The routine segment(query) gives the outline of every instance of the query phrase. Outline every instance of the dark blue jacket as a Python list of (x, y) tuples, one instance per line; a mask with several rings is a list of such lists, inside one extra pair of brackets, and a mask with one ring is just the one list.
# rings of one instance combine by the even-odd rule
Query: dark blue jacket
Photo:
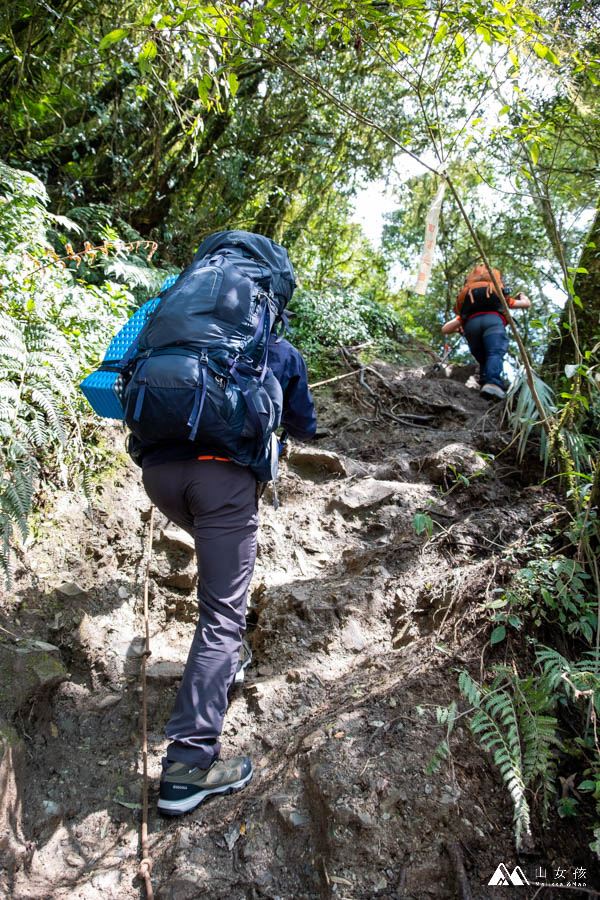
[(299, 351), (285, 339), (277, 340), (272, 334), (269, 339), (268, 356), (268, 364), (283, 389), (283, 402), (282, 427), (293, 437), (301, 441), (307, 440), (315, 434), (317, 425), (313, 401), (308, 385), (307, 370), (305, 362)]
[[(301, 441), (307, 440), (315, 434), (317, 425), (313, 401), (308, 386), (307, 371), (305, 362), (300, 352), (284, 338), (279, 340), (272, 334), (269, 339), (268, 356), (268, 365), (281, 385), (283, 394), (283, 409), (281, 425), (291, 436)], [(128, 449), (133, 461), (145, 468), (170, 461), (179, 461), (196, 458), (201, 453), (214, 454), (214, 448), (205, 447), (198, 442), (168, 442), (157, 444), (144, 444), (133, 435), (129, 436)]]

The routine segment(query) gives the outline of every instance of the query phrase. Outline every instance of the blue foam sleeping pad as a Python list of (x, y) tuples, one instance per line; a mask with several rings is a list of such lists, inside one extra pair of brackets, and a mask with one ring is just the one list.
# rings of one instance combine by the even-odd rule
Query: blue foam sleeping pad
[[(85, 378), (79, 387), (96, 413), (103, 417), (123, 421), (125, 417), (122, 402), (123, 381), (120, 373), (98, 369)], [(111, 340), (104, 357), (104, 362), (121, 360), (146, 323), (159, 302), (160, 297), (156, 297), (144, 304), (125, 324)], [(172, 275), (166, 278), (161, 289), (161, 294), (175, 283), (178, 276)]]

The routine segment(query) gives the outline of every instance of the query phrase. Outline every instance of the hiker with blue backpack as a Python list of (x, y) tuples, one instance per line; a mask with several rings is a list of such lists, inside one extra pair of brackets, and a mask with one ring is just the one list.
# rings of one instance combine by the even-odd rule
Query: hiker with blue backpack
[[(506, 386), (503, 375), (504, 357), (508, 348), (507, 324), (502, 299), (497, 293), (489, 271), (485, 265), (478, 265), (472, 269), (458, 295), (454, 310), (457, 316), (442, 326), (442, 333), (446, 335), (459, 332), (466, 338), (470, 350), (480, 366), (480, 393), (483, 397), (494, 400), (504, 399), (506, 395)], [(521, 291), (514, 298), (503, 284), (500, 271), (494, 268), (494, 276), (508, 306), (512, 309), (525, 309), (531, 306), (530, 299)]]
[[(286, 326), (285, 308), (295, 288), (294, 271), (285, 249), (264, 236), (242, 231), (229, 231), (211, 235), (201, 245), (192, 262), (162, 294), (127, 352), (118, 360), (106, 358), (99, 373), (113, 379), (130, 431), (129, 452), (141, 469), (144, 487), (151, 500), (164, 515), (194, 537), (198, 563), (198, 623), (166, 733), (170, 741), (163, 762), (158, 809), (166, 815), (178, 815), (197, 807), (207, 796), (239, 790), (252, 779), (253, 767), (247, 756), (229, 760), (220, 759), (220, 740), (229, 689), (235, 678), (245, 621), (246, 598), (256, 559), (259, 486), (276, 478), (279, 448), (275, 432), (280, 425), (294, 438), (305, 441), (316, 433), (316, 420), (303, 357), (289, 342), (276, 335), (277, 325)], [(83, 390), (93, 404), (92, 390)]]

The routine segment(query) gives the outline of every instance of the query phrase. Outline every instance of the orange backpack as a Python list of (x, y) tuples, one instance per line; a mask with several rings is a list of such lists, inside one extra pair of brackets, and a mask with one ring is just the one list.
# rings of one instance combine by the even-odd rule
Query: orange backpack
[[(475, 312), (503, 312), (503, 305), (501, 299), (497, 296), (493, 282), (486, 266), (480, 265), (474, 267), (468, 275), (455, 303), (454, 311), (463, 321)], [(472, 291), (478, 288), (485, 288), (485, 300), (474, 301)], [(493, 273), (500, 289), (504, 287), (499, 269), (492, 269)]]

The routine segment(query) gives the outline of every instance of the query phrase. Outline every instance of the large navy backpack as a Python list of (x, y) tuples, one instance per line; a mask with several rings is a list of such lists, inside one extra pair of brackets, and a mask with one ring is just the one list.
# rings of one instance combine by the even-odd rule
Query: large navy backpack
[(134, 435), (144, 443), (188, 440), (252, 469), (261, 481), (270, 479), (271, 436), (280, 423), (282, 410), (282, 388), (268, 367), (268, 338), (277, 320), (284, 316), (283, 311), (295, 288), (294, 272), (285, 249), (264, 236), (241, 231), (229, 231), (211, 235), (201, 244), (191, 264), (180, 274), (175, 283), (161, 294), (157, 305), (119, 365), (124, 377), (123, 406), (126, 422)]

